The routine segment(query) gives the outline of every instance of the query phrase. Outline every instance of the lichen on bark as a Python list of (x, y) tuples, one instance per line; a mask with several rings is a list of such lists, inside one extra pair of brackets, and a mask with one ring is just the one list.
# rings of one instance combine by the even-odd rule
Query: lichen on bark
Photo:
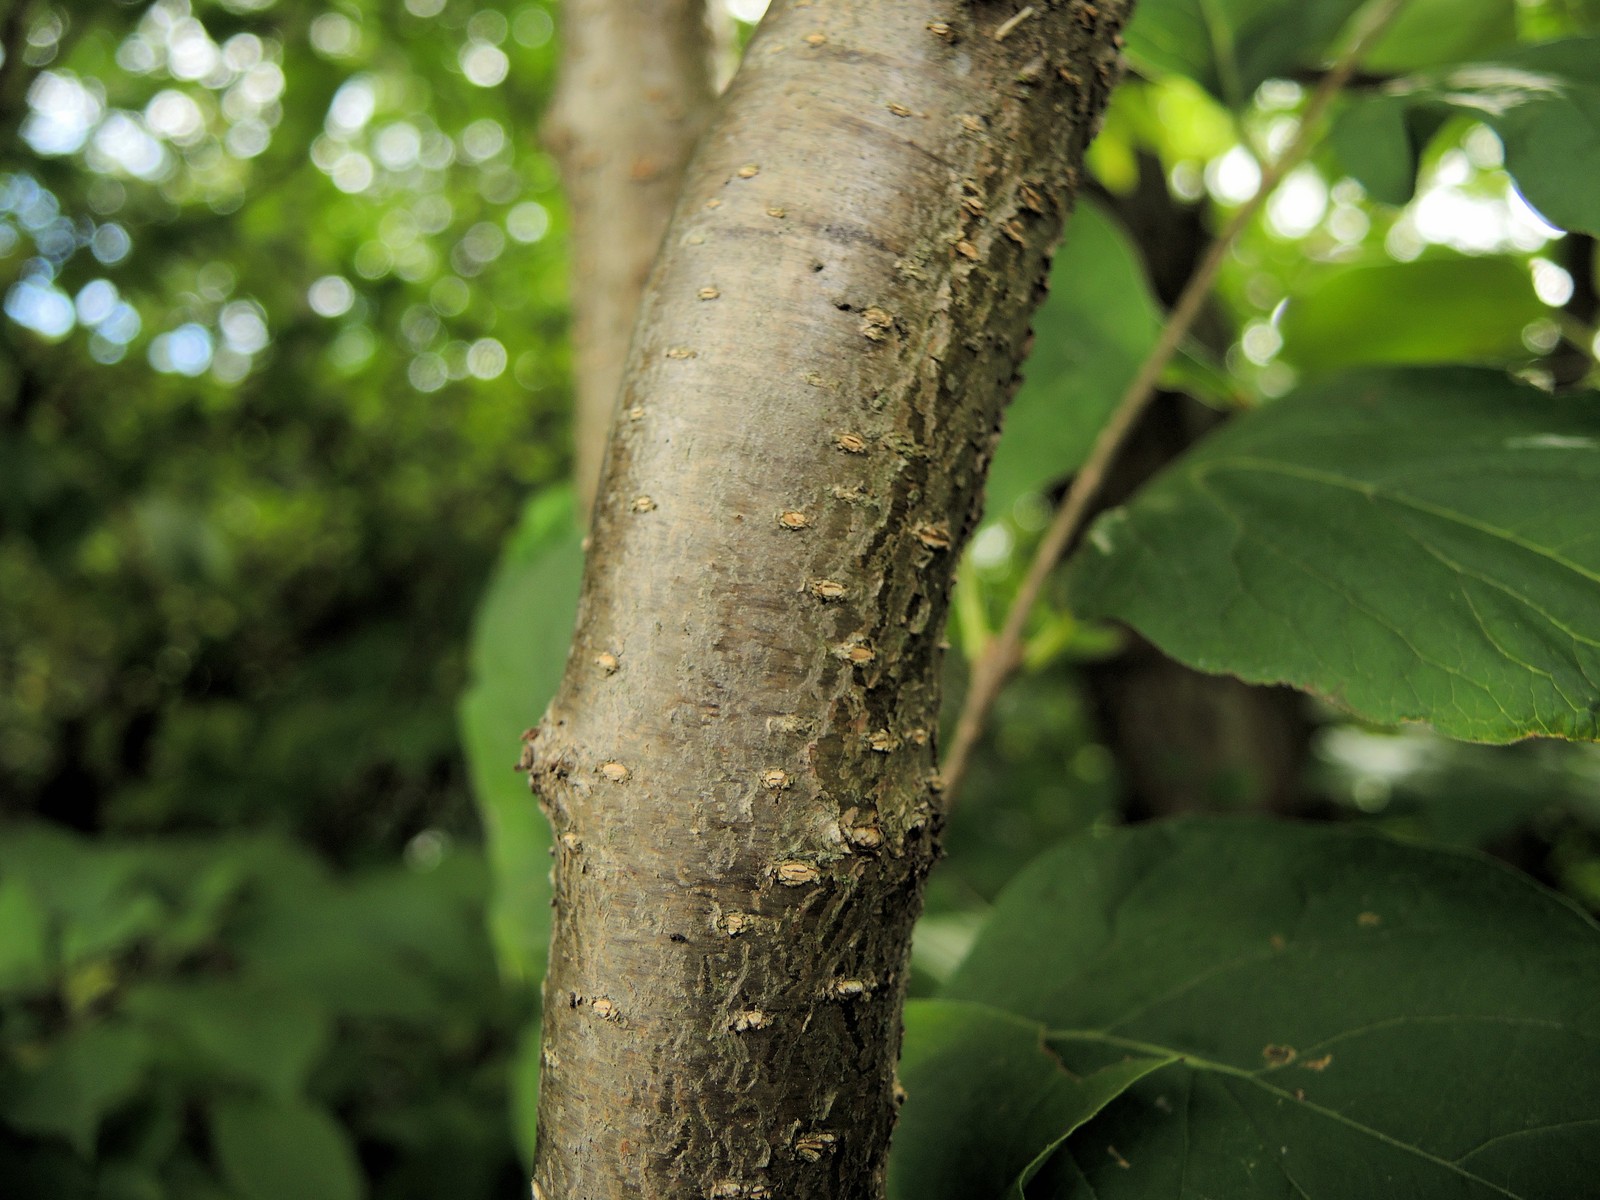
[(910, 934), (938, 839), (935, 740), (942, 635), (953, 564), (979, 513), (982, 480), (1089, 139), (1114, 79), (1124, 2), (1018, 5), (937, 0), (777, 0), (692, 163), (640, 316), (596, 509), (577, 632), (564, 683), (539, 727), (532, 778), (557, 833), (555, 930), (547, 982), (536, 1193), (546, 1200), (616, 1197), (851, 1198), (882, 1195)]

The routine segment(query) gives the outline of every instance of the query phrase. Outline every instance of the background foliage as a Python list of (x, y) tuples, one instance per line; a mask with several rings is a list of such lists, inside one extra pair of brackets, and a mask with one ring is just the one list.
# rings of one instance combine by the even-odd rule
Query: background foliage
[[(246, 1198), (512, 1194), (531, 1145), (536, 989), (544, 939), (545, 830), (510, 764), (563, 664), (580, 556), (565, 489), (567, 392), (561, 201), (533, 131), (551, 86), (553, 14), (538, 0), (168, 0), (103, 3), (16, 0), (0, 21), (0, 281), (0, 1110), (0, 1177), (20, 1196)], [(1214, 694), (1090, 611), (1117, 612), (1174, 653), (1200, 658), (1075, 579), (1076, 613), (1064, 577), (1033, 621), (1025, 672), (1004, 698), (949, 832), (917, 943), (914, 1010), (908, 1067), (1017, 1097), (1045, 1088), (1051, 1120), (982, 1168), (997, 1188), (1040, 1168), (1036, 1188), (1134, 1186), (1111, 1156), (1046, 1152), (1084, 1120), (1119, 1122), (1172, 1089), (1195, 1045), (1146, 1029), (1133, 1066), (1082, 1060), (1087, 1087), (1063, 1088), (1037, 1032), (1096, 1020), (988, 995), (967, 948), (999, 956), (1040, 867), (995, 901), (1042, 846), (1158, 813), (1268, 808), (1499, 855), (1590, 909), (1600, 908), (1600, 758), (1581, 745), (1464, 746), (1418, 726), (1375, 726), (1319, 703)], [(1174, 368), (1121, 494), (1235, 410), (1289, 423), (1344, 370), (1477, 366), (1486, 397), (1593, 383), (1596, 323), (1593, 40), (1600, 13), (1590, 0), (1414, 0), (1357, 80), (1313, 161), (1292, 175), (1226, 266), (1218, 297)], [(1352, 2), (1143, 0), (1128, 42), (1133, 74), (1115, 98), (991, 481), (989, 516), (964, 563), (952, 627), (951, 694), (1002, 616), (1058, 491), (1147, 348), (1210, 231), (1253, 190), (1261, 161), (1286, 143), (1315, 72), (1343, 35)], [(1266, 843), (1257, 858), (1175, 851), (1183, 886), (1216, 894), (1229, 877), (1276, 896)], [(1554, 900), (1512, 887), (1495, 920), (1553, 920)], [(1152, 842), (1109, 839), (1106, 862), (1160, 860)], [(1422, 855), (1406, 869), (1459, 892), (1458, 871)], [(1337, 841), (1295, 843), (1316, 864), (1352, 853)], [(1576, 510), (1552, 537), (1592, 550)], [(1431, 715), (1340, 699), (1375, 719)], [(1567, 993), (1534, 987), (1527, 1005), (1559, 1006)], [(1254, 1044), (1232, 1066), (1263, 1070)]]
[(11, 5), (0, 106), (0, 268), (7, 288), (0, 353), (0, 790), (6, 823), (0, 862), (0, 1177), (9, 1196), (246, 1197), (504, 1196), (523, 1186), (507, 1088), (533, 998), (498, 972), (483, 916), (490, 882), (455, 725), (471, 612), (521, 498), (565, 474), (566, 370), (560, 205), (533, 127), (553, 80), (552, 16), (541, 4), (142, 2)]

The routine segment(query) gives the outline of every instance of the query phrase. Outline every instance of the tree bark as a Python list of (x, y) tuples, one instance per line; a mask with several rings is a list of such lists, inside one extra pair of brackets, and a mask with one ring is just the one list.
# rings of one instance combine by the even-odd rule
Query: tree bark
[(573, 326), (575, 486), (582, 513), (587, 517), (596, 487), (640, 298), (682, 183), (684, 170), (713, 107), (714, 50), (704, 0), (564, 0), (560, 83), (544, 126), (544, 137), (560, 163), (569, 212)]
[(1128, 0), (1018, 5), (960, 0), (779, 0), (768, 14), (692, 166), (638, 323), (595, 516), (577, 632), (565, 680), (531, 742), (532, 779), (557, 833), (555, 930), (546, 989), (536, 1198), (689, 1197), (851, 1200), (882, 1195), (910, 932), (936, 851), (935, 735), (941, 639), (953, 565), (980, 509), (982, 480), (1088, 143), (1117, 72), (1117, 34)]

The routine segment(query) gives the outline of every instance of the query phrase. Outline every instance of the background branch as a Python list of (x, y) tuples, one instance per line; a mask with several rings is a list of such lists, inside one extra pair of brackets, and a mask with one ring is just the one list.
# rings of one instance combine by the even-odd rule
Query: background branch
[(704, 0), (569, 0), (564, 5), (562, 73), (542, 134), (561, 166), (571, 225), (571, 298), (573, 315), (575, 480), (582, 517), (586, 520), (598, 478), (639, 301), (681, 184), (687, 162), (712, 108), (715, 51)]

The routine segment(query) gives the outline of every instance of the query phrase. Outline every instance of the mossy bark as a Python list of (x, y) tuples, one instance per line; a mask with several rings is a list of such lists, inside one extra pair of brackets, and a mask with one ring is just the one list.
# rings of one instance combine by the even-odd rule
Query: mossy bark
[(1115, 76), (1124, 2), (1019, 5), (943, 0), (777, 0), (692, 164), (640, 315), (596, 508), (579, 622), (566, 676), (532, 743), (533, 779), (556, 829), (556, 913), (546, 1004), (536, 1195), (551, 1200), (621, 1197), (862, 1198), (882, 1195), (910, 932), (936, 851), (935, 731), (941, 640), (954, 561), (979, 512), (982, 481), (1088, 142)]

